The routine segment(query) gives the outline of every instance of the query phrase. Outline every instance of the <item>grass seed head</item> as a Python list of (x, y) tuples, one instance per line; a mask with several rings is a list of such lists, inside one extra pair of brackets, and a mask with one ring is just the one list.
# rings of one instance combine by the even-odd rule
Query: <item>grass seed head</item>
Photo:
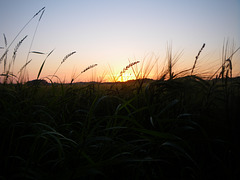
[(72, 52), (66, 55), (63, 59), (61, 63), (61, 64), (65, 62), (69, 57), (75, 53), (77, 52), (75, 51), (73, 52)]
[(120, 73), (119, 77), (123, 75), (129, 68), (135, 65), (141, 61), (136, 61), (134, 62), (129, 64), (124, 68), (123, 69)]
[(96, 64), (94, 64), (89, 66), (80, 73), (83, 73), (90, 69), (95, 67), (96, 66), (98, 65)]
[(196, 57), (195, 58), (194, 64), (192, 68), (191, 74), (191, 76), (194, 70), (198, 59), (200, 55), (200, 54), (205, 46), (205, 43), (204, 43), (198, 53)]
[(27, 37), (27, 35), (21, 40), (20, 40), (14, 49), (13, 55), (12, 58), (13, 64), (15, 62), (15, 58), (16, 58), (17, 51), (22, 43)]

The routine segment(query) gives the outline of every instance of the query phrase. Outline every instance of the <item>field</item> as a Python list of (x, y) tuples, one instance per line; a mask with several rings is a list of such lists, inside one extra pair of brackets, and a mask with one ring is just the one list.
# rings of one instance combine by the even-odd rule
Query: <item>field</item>
[(0, 106), (1, 112), (0, 139), (1, 179), (110, 179), (114, 178), (127, 179), (218, 179), (233, 179), (239, 177), (239, 132), (240, 82), (240, 78), (204, 80), (194, 75), (174, 79), (150, 81), (139, 80), (123, 83), (112, 83), (106, 84), (102, 83), (70, 84), (37, 84), (32, 85), (24, 84), (0, 84)]
[[(171, 47), (167, 50), (167, 65), (159, 76), (155, 80), (147, 78), (153, 67), (135, 68), (139, 61), (131, 62), (120, 72), (118, 79), (112, 74), (113, 82), (95, 82), (81, 83), (75, 82), (78, 76), (95, 67), (97, 64), (90, 65), (79, 74), (73, 77), (71, 83), (54, 82), (52, 78), (57, 78), (56, 73), (60, 67), (75, 51), (65, 56), (53, 75), (42, 79), (41, 74), (47, 59), (53, 51), (47, 54), (37, 74), (37, 80), (27, 81), (25, 71), (31, 60), (27, 60), (17, 74), (13, 73), (14, 63), (18, 49), (26, 37), (19, 41), (14, 50), (12, 60), (7, 59), (8, 50), (13, 42), (8, 45), (4, 34), (5, 44), (4, 51), (1, 55), (0, 62), (3, 68), (0, 80), (0, 179), (45, 179), (68, 179), (72, 180), (83, 179), (218, 179), (240, 179), (240, 140), (239, 135), (240, 123), (239, 119), (240, 101), (240, 77), (232, 77), (232, 57), (240, 48), (229, 50), (228, 41), (223, 46), (222, 66), (216, 68), (216, 72), (207, 77), (201, 76), (201, 72), (197, 74), (196, 69), (199, 57), (205, 45), (201, 47), (191, 68), (175, 73), (173, 67), (177, 59), (173, 58)], [(118, 81), (129, 68), (134, 72), (135, 80), (124, 82)], [(44, 8), (37, 12), (23, 28), (33, 19), (40, 14), (39, 22), (44, 12)], [(43, 53), (35, 51), (28, 52), (41, 54)], [(14, 40), (19, 36), (21, 30)]]

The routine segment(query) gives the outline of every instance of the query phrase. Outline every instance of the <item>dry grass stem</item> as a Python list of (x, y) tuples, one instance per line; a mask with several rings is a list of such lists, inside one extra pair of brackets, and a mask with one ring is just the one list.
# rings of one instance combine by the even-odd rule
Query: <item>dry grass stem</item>
[(32, 60), (33, 59), (30, 60), (22, 66), (23, 67), (19, 70), (18, 74), (22, 72), (22, 71)]
[(56, 70), (52, 76), (53, 78), (57, 72), (62, 64), (71, 56), (77, 52), (75, 51), (74, 51), (70, 53), (65, 56)]
[(92, 68), (98, 65), (96, 64), (94, 64), (87, 67), (87, 68), (80, 72), (83, 73)]
[(97, 64), (92, 64), (94, 65), (91, 65), (86, 68), (82, 71), (80, 72), (82, 73), (78, 74), (75, 78), (72, 78), (71, 82), (72, 84), (74, 80), (78, 78), (81, 74), (89, 70), (90, 69), (91, 69), (97, 66)]
[(176, 76), (173, 71), (173, 66), (175, 66), (175, 65), (182, 55), (183, 53), (183, 51), (181, 51), (178, 53), (176, 53), (173, 57), (172, 49), (172, 45), (170, 45), (172, 44), (168, 45), (167, 50), (167, 64), (168, 62), (167, 67), (166, 71), (165, 69), (164, 77), (168, 74), (169, 77), (167, 78), (172, 79), (176, 77)]
[(124, 68), (123, 69), (120, 73), (119, 77), (120, 77), (131, 67), (139, 63), (141, 61), (136, 61), (132, 63), (131, 63)]
[[(229, 76), (229, 72), (230, 73), (230, 77), (232, 77), (232, 59), (235, 53), (236, 54), (240, 49), (240, 47), (238, 47), (234, 52), (234, 44), (233, 42), (233, 47), (231, 48), (231, 52), (229, 52), (228, 44), (228, 40), (225, 44), (225, 42), (223, 43), (222, 54), (222, 64), (216, 71), (209, 79), (211, 79), (216, 76), (216, 78), (220, 78), (224, 79), (226, 77), (224, 76)], [(230, 54), (228, 57), (227, 54), (230, 53)], [(217, 74), (220, 70), (220, 72), (217, 76)]]
[(196, 57), (195, 56), (195, 60), (192, 68), (191, 74), (191, 76), (194, 70), (198, 59), (200, 55), (200, 54), (205, 46), (205, 43), (204, 43), (198, 53)]
[(45, 11), (45, 9), (43, 9), (41, 14), (39, 18), (39, 22), (40, 21)]
[[(6, 69), (7, 57), (7, 52), (6, 55), (5, 54), (3, 61), (4, 59), (4, 73)], [(7, 39), (5, 35), (6, 34), (3, 34), (4, 38), (5, 45), (5, 49), (7, 49)], [(8, 51), (9, 50), (5, 51), (8, 52)], [(1, 62), (1, 61), (0, 60), (0, 62)]]
[(20, 40), (14, 49), (13, 56), (12, 55), (12, 60), (13, 64), (14, 64), (17, 52), (19, 48), (22, 43), (27, 37), (27, 35), (21, 40)]
[(110, 72), (111, 78), (113, 82), (117, 82), (117, 79), (115, 74), (113, 70), (109, 64), (108, 65), (108, 66), (110, 70)]

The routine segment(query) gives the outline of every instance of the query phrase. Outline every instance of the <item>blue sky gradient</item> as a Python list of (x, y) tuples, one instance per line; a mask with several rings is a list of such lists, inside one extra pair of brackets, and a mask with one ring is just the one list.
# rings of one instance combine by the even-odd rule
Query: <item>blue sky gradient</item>
[[(42, 73), (42, 77), (53, 74), (65, 55), (73, 51), (78, 52), (72, 56), (62, 65), (57, 73), (59, 77), (67, 82), (71, 80), (71, 77), (74, 72), (77, 74), (90, 65), (97, 63), (98, 65), (95, 69), (80, 76), (79, 80), (83, 81), (94, 80), (105, 72), (109, 72), (109, 65), (117, 75), (130, 61), (138, 60), (142, 62), (150, 54), (156, 54), (159, 58), (159, 67), (165, 60), (167, 44), (172, 43), (173, 54), (184, 51), (175, 68), (183, 69), (191, 67), (199, 50), (204, 42), (206, 46), (202, 53), (197, 66), (200, 68), (207, 67), (206, 70), (213, 70), (221, 64), (221, 50), (224, 39), (229, 39), (230, 43), (234, 40), (236, 47), (240, 47), (240, 0), (234, 0), (130, 0), (88, 0), (84, 1), (80, 0), (58, 1), (40, 0), (4, 0), (0, 2), (0, 46), (4, 48), (4, 39), (2, 35), (4, 32), (9, 44), (19, 31), (38, 10), (45, 6), (46, 9), (40, 23), (32, 46), (31, 51), (39, 51), (48, 53), (53, 49), (55, 49), (53, 53), (48, 59)], [(13, 50), (15, 45), (27, 34), (28, 37), (19, 49), (14, 69), (17, 71), (26, 62), (26, 58), (37, 22), (38, 18), (35, 18), (24, 30), (15, 41), (10, 49)], [(45, 57), (40, 55), (30, 54), (29, 59), (33, 59), (27, 68), (30, 80), (36, 78), (39, 69)], [(240, 76), (239, 52), (233, 60), (234, 73)], [(3, 69), (2, 62), (0, 65), (0, 73)], [(5, 51), (0, 48), (0, 56)], [(9, 60), (13, 55), (9, 51)]]

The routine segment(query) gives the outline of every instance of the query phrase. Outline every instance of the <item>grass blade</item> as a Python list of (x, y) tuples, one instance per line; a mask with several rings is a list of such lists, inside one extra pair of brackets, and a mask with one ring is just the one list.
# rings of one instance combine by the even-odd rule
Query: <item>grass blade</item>
[(29, 53), (40, 54), (47, 54), (42, 52), (37, 51), (32, 51)]
[(22, 71), (32, 60), (33, 59), (30, 60), (22, 66), (23, 67), (19, 70), (18, 74), (22, 72)]
[(44, 65), (47, 59), (52, 53), (54, 50), (54, 48), (47, 56), (43, 62), (38, 73), (37, 79), (38, 79), (42, 71)]

